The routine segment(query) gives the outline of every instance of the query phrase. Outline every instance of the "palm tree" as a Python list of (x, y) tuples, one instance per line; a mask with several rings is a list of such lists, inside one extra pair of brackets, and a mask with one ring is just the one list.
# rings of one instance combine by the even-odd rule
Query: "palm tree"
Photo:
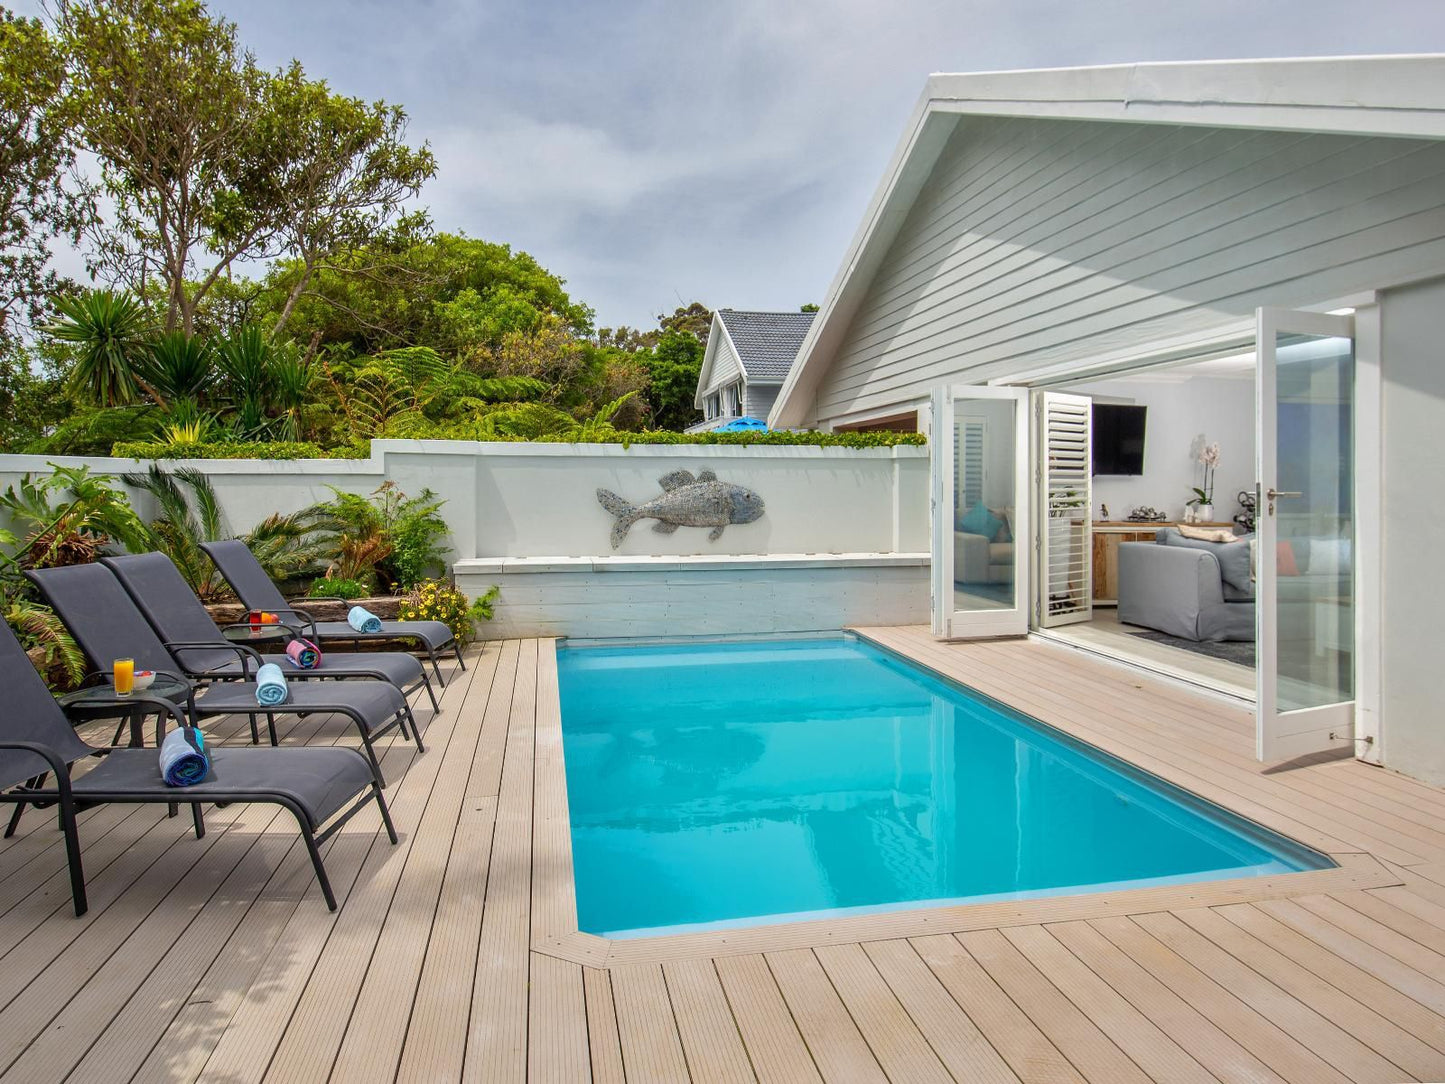
[(51, 337), (78, 346), (78, 356), (72, 376), (73, 387), (104, 407), (134, 403), (141, 399), (142, 392), (160, 401), (147, 379), (154, 326), (146, 310), (132, 295), (106, 290), (91, 290), (76, 296), (57, 299), (54, 303), (60, 318), (43, 328)]
[[(122, 481), (151, 495), (159, 507), (160, 515), (150, 523), (146, 548), (168, 554), (194, 592), (206, 602), (226, 596), (230, 591), (201, 547), (201, 543), (234, 537), (226, 532), (216, 494), (208, 476), (193, 468), (180, 468), (171, 474), (152, 464), (146, 474), (126, 474)], [(318, 513), (308, 510), (288, 516), (272, 515), (242, 537), (272, 579), (283, 581), (319, 572), (332, 542), (318, 536)]]

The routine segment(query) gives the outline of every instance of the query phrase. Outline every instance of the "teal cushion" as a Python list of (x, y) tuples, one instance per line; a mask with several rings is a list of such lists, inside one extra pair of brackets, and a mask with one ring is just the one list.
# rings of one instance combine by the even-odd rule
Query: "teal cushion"
[(993, 514), (983, 502), (977, 502), (957, 524), (957, 530), (982, 536), (987, 539), (992, 540), (1003, 525), (1003, 521)]

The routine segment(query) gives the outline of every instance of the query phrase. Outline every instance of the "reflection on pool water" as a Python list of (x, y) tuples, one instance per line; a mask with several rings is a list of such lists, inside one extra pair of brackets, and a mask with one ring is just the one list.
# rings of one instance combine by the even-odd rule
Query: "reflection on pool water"
[(847, 634), (834, 639), (558, 648), (564, 746), (580, 930), (616, 938), (871, 910), (1261, 875), (1330, 866), (1327, 858), (1194, 797)]

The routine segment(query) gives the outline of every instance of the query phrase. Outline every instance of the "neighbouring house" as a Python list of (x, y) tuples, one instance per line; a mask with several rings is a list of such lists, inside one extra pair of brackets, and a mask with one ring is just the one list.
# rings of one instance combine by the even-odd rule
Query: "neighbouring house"
[(689, 433), (710, 430), (738, 417), (767, 417), (816, 315), (812, 312), (772, 312), (720, 309), (715, 312), (700, 373), (695, 402), (704, 415), (703, 420), (689, 428)]
[(773, 427), (863, 428), (914, 414), (931, 443), (931, 606), (935, 634), (948, 638), (1028, 634), (1052, 638), (1254, 703), (1258, 755), (1273, 760), (1334, 749), (1445, 782), (1445, 744), (1435, 672), (1445, 591), (1435, 549), (1445, 527), (1437, 490), (1445, 460), (1445, 57), (1416, 55), (1156, 64), (932, 76), (768, 418)]

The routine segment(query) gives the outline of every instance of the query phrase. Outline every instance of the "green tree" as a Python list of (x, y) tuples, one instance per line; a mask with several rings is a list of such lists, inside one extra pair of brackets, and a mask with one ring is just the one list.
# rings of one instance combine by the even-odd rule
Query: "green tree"
[(680, 431), (699, 419), (700, 415), (694, 404), (705, 348), (704, 344), (691, 332), (670, 329), (664, 333), (651, 351), (641, 355), (649, 377), (647, 396), (653, 412), (653, 427)]
[(19, 17), (0, 6), (0, 345), (14, 338), (16, 319), (39, 320), (45, 298), (59, 286), (58, 277), (49, 266), (49, 241), (62, 234), (76, 241), (92, 210), (86, 191), (68, 187), (66, 180), (75, 157), (70, 116), (59, 94), (65, 73), (63, 54), (39, 20)]
[(193, 332), (197, 308), (238, 259), (265, 259), (289, 252), (298, 260), (303, 282), (330, 253), (370, 237), (435, 170), (429, 151), (404, 146), (405, 114), (381, 102), (370, 105), (330, 93), (325, 83), (310, 81), (296, 62), (279, 73), (266, 73), (240, 44), (235, 23), (211, 16), (200, 0), (60, 0), (55, 27), (71, 61), (67, 97), (84, 144), (101, 162), (101, 185), (115, 208), (108, 224), (94, 233), (94, 268), (144, 294), (152, 279), (161, 282), (166, 298), (166, 328)]
[(799, 311), (802, 313), (815, 313), (820, 311), (820, 306), (816, 303), (808, 303), (801, 305)]

